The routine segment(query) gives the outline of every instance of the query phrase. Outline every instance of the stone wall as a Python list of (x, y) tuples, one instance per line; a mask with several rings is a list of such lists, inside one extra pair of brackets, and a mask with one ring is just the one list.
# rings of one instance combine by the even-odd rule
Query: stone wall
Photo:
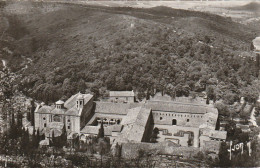
[(206, 151), (209, 152), (213, 152), (214, 154), (218, 154), (219, 152), (220, 146), (222, 142), (220, 141), (212, 141), (208, 140), (210, 141), (204, 141), (204, 145), (202, 149), (205, 153)]
[[(35, 116), (35, 128), (41, 130), (44, 128), (45, 128), (44, 125), (45, 123), (47, 128), (48, 126), (51, 121), (51, 114), (45, 113), (36, 113), (34, 114)], [(44, 119), (45, 117), (45, 121)]]
[(108, 99), (112, 102), (119, 103), (129, 102), (127, 103), (134, 103), (134, 97), (125, 97), (121, 96), (123, 97), (111, 97)]
[(170, 112), (154, 111), (154, 110), (152, 111), (154, 122), (154, 124), (167, 125), (171, 125), (175, 124), (173, 123), (174, 121), (172, 120), (176, 120), (176, 125), (178, 126), (195, 127), (199, 127), (204, 121), (205, 123), (204, 114), (198, 114), (184, 113)]
[(130, 159), (137, 158), (139, 154), (139, 151), (143, 151), (148, 153), (157, 154), (168, 155), (179, 156), (184, 158), (188, 158), (193, 156), (197, 154), (200, 150), (199, 148), (191, 147), (182, 147), (177, 145), (172, 142), (169, 142), (165, 141), (167, 142), (155, 143), (123, 143), (122, 146), (122, 157)]

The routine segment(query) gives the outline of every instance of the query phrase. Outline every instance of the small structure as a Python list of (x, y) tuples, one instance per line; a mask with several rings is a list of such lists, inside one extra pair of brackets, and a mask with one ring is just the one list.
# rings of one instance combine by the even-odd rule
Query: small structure
[(133, 90), (131, 91), (110, 91), (109, 94), (109, 98), (112, 102), (116, 103), (120, 102), (121, 103), (133, 103), (135, 99), (134, 100), (135, 96)]

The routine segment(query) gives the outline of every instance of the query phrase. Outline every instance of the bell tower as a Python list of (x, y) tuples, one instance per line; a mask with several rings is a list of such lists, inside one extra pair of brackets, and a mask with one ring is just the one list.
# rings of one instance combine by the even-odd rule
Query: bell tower
[(83, 108), (84, 102), (84, 97), (80, 92), (77, 98), (77, 103), (76, 101), (77, 105), (77, 108), (78, 110)]

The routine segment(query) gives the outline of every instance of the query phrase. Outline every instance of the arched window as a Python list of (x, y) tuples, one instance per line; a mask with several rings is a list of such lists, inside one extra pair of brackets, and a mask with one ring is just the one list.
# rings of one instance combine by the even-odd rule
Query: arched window
[(189, 119), (187, 119), (187, 122), (189, 122)]
[(160, 117), (160, 120), (162, 120), (162, 117)]

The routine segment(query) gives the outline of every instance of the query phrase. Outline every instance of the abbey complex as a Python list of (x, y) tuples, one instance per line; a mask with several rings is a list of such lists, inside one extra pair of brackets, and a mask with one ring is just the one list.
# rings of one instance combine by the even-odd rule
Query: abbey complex
[(153, 97), (148, 100), (141, 102), (135, 102), (135, 95), (133, 91), (110, 91), (109, 98), (99, 101), (93, 101), (93, 95), (89, 94), (83, 94), (79, 93), (74, 95), (64, 102), (60, 100), (55, 103), (55, 106), (38, 105), (35, 111), (35, 127), (45, 134), (46, 139), (42, 141), (48, 141), (52, 135), (59, 136), (62, 132), (62, 128), (66, 128), (68, 139), (79, 135), (80, 141), (86, 141), (89, 137), (97, 135), (102, 124), (104, 128), (104, 135), (110, 138), (110, 144), (119, 144), (131, 142), (138, 143), (149, 142), (154, 128), (158, 129), (158, 136), (156, 140), (159, 142), (168, 141), (172, 141), (180, 146), (198, 148), (202, 149), (212, 147), (211, 151), (217, 150), (221, 142), (226, 140), (226, 131), (216, 130), (218, 115), (218, 110), (211, 104), (206, 104), (205, 101), (199, 101), (191, 98), (173, 99), (169, 96), (158, 93)]

